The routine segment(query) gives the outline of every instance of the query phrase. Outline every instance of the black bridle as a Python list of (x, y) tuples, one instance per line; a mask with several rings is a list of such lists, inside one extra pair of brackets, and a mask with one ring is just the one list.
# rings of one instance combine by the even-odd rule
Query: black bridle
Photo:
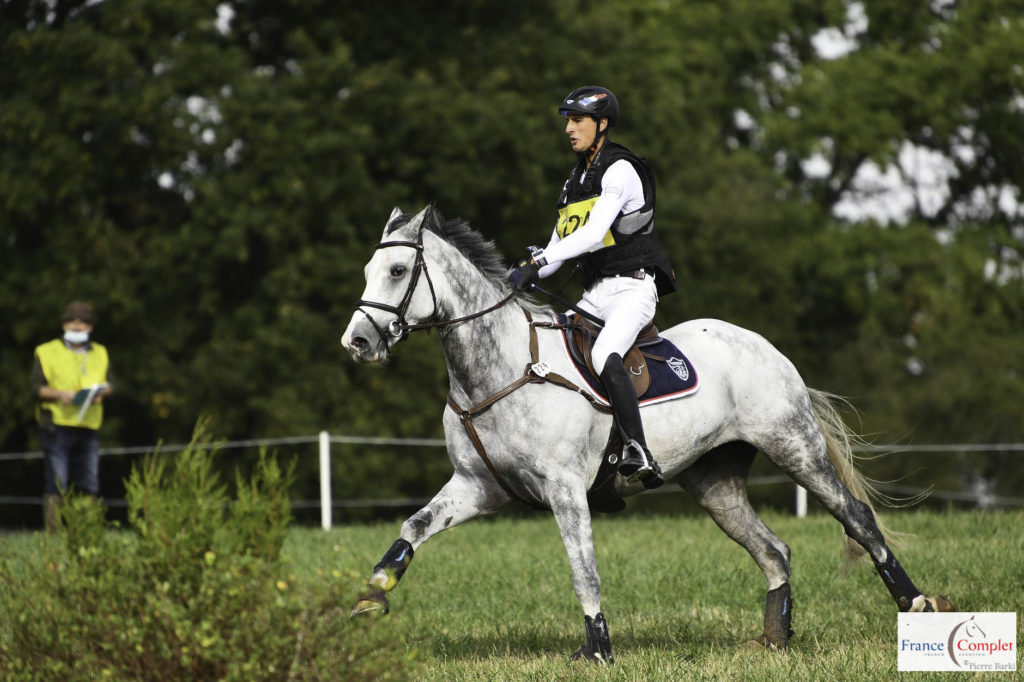
[[(376, 249), (396, 247), (408, 247), (416, 250), (416, 257), (407, 290), (397, 306), (359, 299), (356, 303), (356, 311), (362, 312), (379, 334), (379, 344), (386, 344), (387, 337), (391, 336), (397, 342), (402, 340), (412, 331), (443, 327), (477, 318), (498, 309), (516, 296), (517, 291), (513, 288), (506, 297), (493, 306), (469, 315), (445, 321), (437, 321), (438, 307), (435, 291), (423, 255), (423, 227), (419, 228), (416, 241), (387, 241), (377, 244)], [(421, 273), (425, 276), (430, 290), (433, 310), (427, 322), (412, 324), (407, 323), (405, 317)], [(385, 331), (363, 307), (376, 308), (396, 315), (396, 319), (392, 320)]]

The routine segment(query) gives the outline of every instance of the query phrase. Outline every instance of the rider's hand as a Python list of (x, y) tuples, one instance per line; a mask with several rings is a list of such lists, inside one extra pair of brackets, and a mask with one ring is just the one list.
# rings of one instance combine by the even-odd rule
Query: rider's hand
[(521, 261), (510, 273), (509, 280), (514, 287), (520, 291), (527, 291), (539, 278), (539, 273), (540, 265), (531, 259)]

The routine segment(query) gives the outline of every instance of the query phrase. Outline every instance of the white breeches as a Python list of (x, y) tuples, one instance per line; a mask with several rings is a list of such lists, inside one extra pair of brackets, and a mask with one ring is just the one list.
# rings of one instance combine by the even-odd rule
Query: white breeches
[(624, 356), (636, 339), (638, 332), (653, 320), (658, 299), (654, 278), (649, 275), (642, 280), (629, 277), (608, 277), (599, 280), (585, 292), (579, 304), (581, 308), (605, 320), (605, 326), (598, 336), (592, 351), (592, 359), (595, 370), (600, 374), (609, 355), (615, 353)]

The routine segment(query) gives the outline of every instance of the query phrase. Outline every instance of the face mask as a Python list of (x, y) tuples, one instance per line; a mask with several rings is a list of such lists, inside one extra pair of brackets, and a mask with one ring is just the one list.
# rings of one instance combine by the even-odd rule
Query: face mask
[(68, 330), (64, 334), (64, 340), (72, 344), (85, 344), (89, 339), (89, 332)]

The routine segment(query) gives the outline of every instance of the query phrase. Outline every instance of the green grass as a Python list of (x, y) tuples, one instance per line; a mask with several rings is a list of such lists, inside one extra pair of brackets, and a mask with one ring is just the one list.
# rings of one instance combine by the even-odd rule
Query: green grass
[[(791, 546), (795, 636), (788, 654), (747, 651), (739, 645), (761, 633), (765, 583), (753, 561), (706, 517), (600, 517), (595, 520), (594, 535), (602, 581), (603, 609), (609, 622), (616, 665), (610, 668), (567, 663), (567, 656), (584, 642), (583, 618), (572, 588), (568, 564), (553, 518), (544, 514), (524, 520), (482, 520), (442, 533), (421, 547), (399, 587), (392, 594), (390, 616), (424, 663), (419, 680), (677, 680), (825, 680), (955, 679), (957, 674), (899, 673), (896, 668), (896, 608), (868, 559), (861, 559), (844, 577), (839, 524), (826, 515), (799, 519), (780, 514), (765, 514), (768, 525)], [(1024, 596), (1024, 513), (906, 512), (886, 516), (890, 527), (913, 534), (897, 555), (917, 585), (927, 593), (947, 594), (962, 611), (1023, 611)], [(285, 550), (362, 579), (352, 589), (353, 596), (399, 531), (400, 523), (338, 528), (326, 534), (315, 530), (295, 530)], [(330, 558), (321, 548), (325, 545), (335, 548)]]
[[(819, 680), (968, 679), (968, 674), (900, 673), (896, 670), (896, 607), (866, 558), (844, 576), (839, 524), (819, 514), (804, 519), (766, 512), (766, 522), (793, 550), (794, 635), (789, 653), (750, 652), (740, 646), (761, 632), (765, 584), (753, 561), (705, 516), (598, 517), (593, 525), (603, 591), (603, 609), (609, 623), (616, 663), (612, 668), (567, 662), (567, 656), (584, 642), (583, 618), (572, 588), (567, 558), (551, 515), (476, 521), (443, 533), (420, 548), (399, 587), (391, 595), (392, 614), (368, 625), (383, 630), (402, 654), (413, 653), (420, 664), (416, 680), (766, 680)], [(890, 527), (913, 534), (897, 555), (913, 579), (925, 592), (947, 594), (962, 611), (1024, 611), (1024, 511), (988, 513), (918, 511), (887, 515)], [(310, 528), (292, 528), (283, 550), (286, 579), (297, 586), (336, 580), (349, 608), (382, 554), (397, 536), (401, 524), (395, 523), (340, 527), (328, 532)], [(0, 537), (0, 551), (7, 560), (30, 555), (55, 538), (36, 533)], [(1013, 674), (970, 674), (969, 679), (1016, 679)], [(347, 679), (341, 669), (333, 679)]]

